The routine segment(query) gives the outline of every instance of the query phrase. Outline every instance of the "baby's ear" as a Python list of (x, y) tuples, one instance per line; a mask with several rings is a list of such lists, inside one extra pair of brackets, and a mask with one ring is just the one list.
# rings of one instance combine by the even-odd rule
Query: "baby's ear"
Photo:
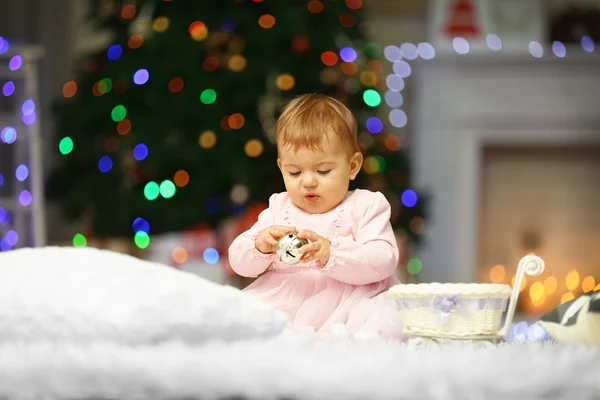
[(363, 160), (363, 156), (361, 152), (357, 152), (352, 155), (352, 156), (350, 160), (350, 179), (353, 180), (355, 179), (362, 166)]
[(282, 163), (280, 158), (278, 156), (277, 160), (277, 164), (280, 170), (282, 170)]

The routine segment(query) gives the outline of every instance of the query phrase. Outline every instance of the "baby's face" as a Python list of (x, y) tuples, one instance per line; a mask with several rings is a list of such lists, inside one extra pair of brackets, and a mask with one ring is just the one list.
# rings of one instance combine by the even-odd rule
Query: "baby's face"
[(278, 165), (282, 173), (286, 189), (293, 203), (302, 210), (311, 213), (324, 213), (336, 207), (344, 198), (348, 190), (350, 180), (354, 179), (359, 171), (362, 164), (362, 153), (356, 153), (350, 159), (336, 138), (325, 140), (323, 144), (323, 151), (316, 151), (306, 148), (300, 148), (295, 151), (287, 146), (280, 149), (279, 154)]

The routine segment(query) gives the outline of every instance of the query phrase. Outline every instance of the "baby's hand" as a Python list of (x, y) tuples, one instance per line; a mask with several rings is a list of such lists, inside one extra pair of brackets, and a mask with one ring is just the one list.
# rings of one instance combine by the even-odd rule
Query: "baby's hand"
[(326, 238), (317, 234), (313, 231), (304, 229), (298, 232), (298, 237), (304, 239), (308, 239), (310, 243), (301, 247), (298, 252), (303, 255), (302, 262), (306, 262), (317, 261), (322, 266), (326, 265), (330, 257), (330, 249), (331, 245), (330, 241)]
[(292, 227), (284, 226), (274, 225), (266, 228), (259, 234), (255, 240), (255, 248), (262, 253), (267, 254), (274, 253), (279, 239), (289, 232), (297, 232), (296, 228)]

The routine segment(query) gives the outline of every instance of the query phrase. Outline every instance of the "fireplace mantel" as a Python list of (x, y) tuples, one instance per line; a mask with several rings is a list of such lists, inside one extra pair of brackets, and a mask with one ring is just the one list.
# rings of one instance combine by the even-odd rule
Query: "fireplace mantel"
[(600, 54), (567, 49), (567, 57), (559, 58), (550, 53), (539, 59), (528, 54), (441, 54), (431, 60), (422, 60), (413, 64), (413, 84), (415, 100), (411, 123), (410, 151), (414, 164), (416, 188), (431, 196), (430, 214), (426, 223), (424, 243), (418, 254), (424, 264), (420, 277), (423, 282), (474, 282), (477, 265), (481, 152), (484, 145), (573, 145), (600, 142)]

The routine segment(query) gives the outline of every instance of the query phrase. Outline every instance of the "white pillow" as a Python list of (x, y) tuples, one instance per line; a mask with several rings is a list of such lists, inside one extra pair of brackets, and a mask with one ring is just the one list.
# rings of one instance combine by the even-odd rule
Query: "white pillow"
[(217, 284), (168, 266), (142, 260), (124, 254), (89, 248), (47, 247), (35, 249), (22, 249), (0, 253), (0, 341), (13, 340), (59, 340), (78, 341), (103, 340), (134, 344), (141, 344), (176, 339), (194, 343), (214, 339), (227, 341), (275, 336), (281, 332), (287, 323), (286, 316), (236, 288)]

